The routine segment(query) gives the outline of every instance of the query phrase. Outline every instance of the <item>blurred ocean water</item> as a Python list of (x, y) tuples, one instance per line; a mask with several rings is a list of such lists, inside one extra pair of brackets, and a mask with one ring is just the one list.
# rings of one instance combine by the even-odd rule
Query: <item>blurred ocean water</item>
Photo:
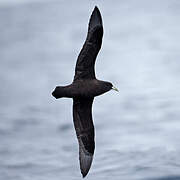
[(0, 80), (1, 84), (0, 91), (0, 180), (57, 180), (61, 179), (68, 180), (76, 180), (81, 178), (78, 159), (78, 146), (72, 122), (72, 99), (61, 99), (57, 101), (50, 94), (56, 85), (64, 85), (70, 83), (73, 78), (76, 59), (86, 37), (88, 20), (94, 6), (98, 5), (103, 17), (105, 33), (104, 34), (103, 45), (96, 62), (96, 74), (99, 79), (111, 81), (119, 89), (120, 93), (110, 92), (95, 99), (93, 107), (93, 114), (96, 131), (96, 150), (93, 164), (87, 179), (92, 180), (114, 179), (133, 180), (180, 180), (180, 90), (180, 60), (180, 22), (180, 0), (154, 0), (148, 1), (138, 0), (132, 1), (128, 0), (116, 1), (85, 1), (81, 0), (75, 1), (13, 1), (0, 1)]

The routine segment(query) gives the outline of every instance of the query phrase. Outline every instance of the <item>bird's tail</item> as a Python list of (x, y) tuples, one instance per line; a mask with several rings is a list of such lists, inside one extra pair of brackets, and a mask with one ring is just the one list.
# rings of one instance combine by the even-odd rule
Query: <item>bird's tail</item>
[(52, 91), (52, 96), (53, 96), (57, 99), (64, 97), (69, 97), (67, 91), (68, 90), (67, 86), (57, 86), (53, 92)]

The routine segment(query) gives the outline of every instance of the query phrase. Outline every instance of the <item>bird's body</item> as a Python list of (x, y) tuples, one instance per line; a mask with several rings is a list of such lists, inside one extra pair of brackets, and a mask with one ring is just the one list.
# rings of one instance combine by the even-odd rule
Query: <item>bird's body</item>
[(57, 98), (65, 97), (70, 98), (75, 98), (79, 97), (84, 98), (92, 98), (96, 96), (100, 95), (112, 89), (112, 84), (110, 83), (104, 82), (106, 81), (102, 81), (95, 79), (91, 79), (93, 80), (81, 80), (74, 82), (71, 84), (67, 86), (60, 86), (56, 87), (55, 91), (53, 92), (53, 96)]
[(101, 15), (99, 10), (96, 6), (90, 18), (87, 37), (82, 49), (78, 57), (75, 70), (75, 75), (72, 84), (65, 86), (57, 86), (52, 94), (56, 99), (64, 97), (73, 98), (73, 120), (79, 145), (79, 156), (81, 172), (84, 178), (86, 176), (90, 168), (93, 158), (94, 151), (95, 147), (94, 137), (95, 137), (94, 127), (92, 117), (92, 106), (94, 98), (95, 97), (104, 93), (112, 89), (117, 90), (117, 89), (113, 87), (112, 83), (105, 81), (101, 81), (96, 79), (94, 67), (96, 58), (99, 51), (101, 47), (102, 42), (103, 30), (102, 20)]

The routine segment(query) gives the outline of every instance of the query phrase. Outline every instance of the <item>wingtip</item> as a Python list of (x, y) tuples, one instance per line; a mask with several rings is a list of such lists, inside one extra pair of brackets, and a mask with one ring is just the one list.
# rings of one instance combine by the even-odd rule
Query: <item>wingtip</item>
[(95, 6), (93, 11), (99, 11), (100, 12), (98, 7), (96, 6)]
[(79, 146), (80, 144), (79, 149), (79, 155), (80, 167), (81, 173), (83, 178), (86, 177), (86, 176), (88, 173), (90, 169), (93, 159), (93, 154), (92, 154), (87, 151), (86, 150), (84, 147), (84, 146), (81, 141), (80, 139), (79, 142)]
[(102, 26), (102, 19), (100, 11), (98, 7), (96, 5), (91, 15), (89, 23), (89, 30), (90, 30), (97, 26)]
[(93, 158), (93, 154), (92, 156), (90, 155), (85, 155), (83, 159), (81, 157), (80, 162), (80, 167), (82, 176), (84, 179), (87, 175), (90, 169), (92, 162)]
[(100, 11), (98, 7), (96, 5), (93, 11), (91, 16), (95, 16), (100, 20), (102, 21), (102, 19)]

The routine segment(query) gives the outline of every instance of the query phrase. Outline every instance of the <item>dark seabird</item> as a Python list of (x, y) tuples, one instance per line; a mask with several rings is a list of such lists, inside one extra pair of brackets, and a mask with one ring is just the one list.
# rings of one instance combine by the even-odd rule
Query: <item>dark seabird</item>
[(95, 7), (90, 18), (87, 37), (82, 49), (78, 57), (75, 70), (75, 75), (72, 84), (65, 86), (57, 86), (52, 94), (56, 99), (64, 97), (73, 98), (73, 120), (79, 145), (79, 156), (80, 166), (81, 172), (84, 178), (86, 176), (90, 168), (93, 158), (94, 151), (95, 147), (94, 136), (95, 138), (94, 127), (92, 117), (92, 105), (94, 97), (102, 94), (112, 89), (118, 91), (110, 82), (102, 81), (96, 79), (94, 66), (97, 55), (101, 47), (103, 34), (103, 27), (101, 15), (99, 9)]

